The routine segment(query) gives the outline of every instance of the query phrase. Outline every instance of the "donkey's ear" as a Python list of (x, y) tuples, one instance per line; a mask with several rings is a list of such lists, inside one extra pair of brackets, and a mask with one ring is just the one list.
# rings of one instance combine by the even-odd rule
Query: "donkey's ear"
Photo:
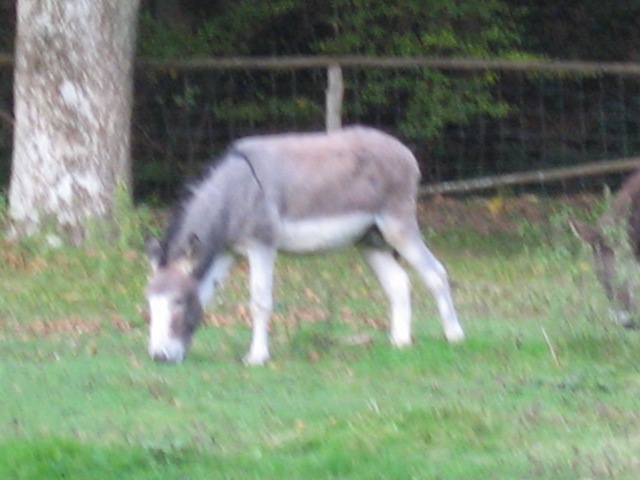
[(588, 244), (593, 246), (601, 242), (602, 235), (598, 227), (571, 218), (569, 221), (569, 225), (574, 233), (582, 240)]
[(160, 242), (156, 237), (150, 237), (145, 240), (145, 247), (147, 255), (152, 271), (156, 271), (159, 267), (162, 254), (162, 248)]
[(201, 243), (199, 238), (196, 234), (192, 233), (188, 238), (187, 246), (176, 261), (175, 264), (184, 274), (189, 275), (193, 272), (195, 263), (201, 248)]
[(200, 252), (201, 246), (201, 241), (199, 237), (194, 233), (189, 236), (187, 256), (191, 259), (195, 260)]

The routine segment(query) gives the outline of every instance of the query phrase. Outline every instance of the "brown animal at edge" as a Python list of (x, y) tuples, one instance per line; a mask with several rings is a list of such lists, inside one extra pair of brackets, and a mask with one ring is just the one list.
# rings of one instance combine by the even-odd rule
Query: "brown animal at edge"
[(600, 217), (594, 226), (574, 219), (570, 219), (570, 225), (580, 238), (590, 246), (593, 252), (595, 271), (598, 279), (604, 288), (607, 296), (613, 305), (613, 315), (617, 322), (628, 328), (637, 328), (638, 324), (633, 318), (637, 314), (638, 304), (632, 287), (621, 273), (620, 263), (625, 260), (620, 258), (621, 254), (607, 237), (606, 230), (621, 225), (625, 230), (630, 249), (635, 258), (636, 262), (640, 262), (640, 169), (627, 178), (619, 190), (615, 195), (610, 209)]

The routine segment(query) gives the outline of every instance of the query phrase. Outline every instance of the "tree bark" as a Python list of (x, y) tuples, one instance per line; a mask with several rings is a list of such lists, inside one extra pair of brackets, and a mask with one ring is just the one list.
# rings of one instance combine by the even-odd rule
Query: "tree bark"
[(139, 0), (18, 0), (14, 88), (15, 106), (14, 148), (9, 199), (13, 234), (20, 236), (41, 232), (45, 226), (66, 234), (68, 239), (77, 244), (85, 237), (87, 220), (91, 218), (110, 218), (119, 189), (130, 192), (130, 126), (136, 22)]

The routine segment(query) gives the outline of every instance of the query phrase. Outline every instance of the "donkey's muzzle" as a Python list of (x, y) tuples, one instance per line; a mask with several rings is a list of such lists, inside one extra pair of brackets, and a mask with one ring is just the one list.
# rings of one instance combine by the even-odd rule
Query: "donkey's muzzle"
[(164, 352), (153, 353), (152, 356), (153, 360), (157, 362), (166, 363), (171, 363), (171, 361), (167, 354)]
[(175, 349), (165, 350), (167, 349), (152, 350), (150, 349), (149, 353), (152, 359), (157, 362), (164, 363), (170, 363), (174, 364), (183, 362), (184, 357), (184, 351), (180, 349)]

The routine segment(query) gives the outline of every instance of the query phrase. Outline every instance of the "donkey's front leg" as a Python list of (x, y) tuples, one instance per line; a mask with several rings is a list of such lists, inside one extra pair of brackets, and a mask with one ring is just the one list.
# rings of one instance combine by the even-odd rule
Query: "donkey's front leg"
[(202, 307), (205, 308), (213, 296), (217, 288), (224, 279), (235, 261), (235, 257), (229, 253), (225, 253), (220, 255), (213, 261), (211, 266), (202, 279), (199, 284), (198, 293)]
[(268, 331), (270, 318), (272, 310), (272, 293), (273, 275), (276, 251), (273, 247), (257, 244), (250, 247), (247, 252), (250, 271), (250, 311), (252, 319), (252, 338), (249, 351), (244, 359), (246, 365), (262, 365), (269, 360)]

